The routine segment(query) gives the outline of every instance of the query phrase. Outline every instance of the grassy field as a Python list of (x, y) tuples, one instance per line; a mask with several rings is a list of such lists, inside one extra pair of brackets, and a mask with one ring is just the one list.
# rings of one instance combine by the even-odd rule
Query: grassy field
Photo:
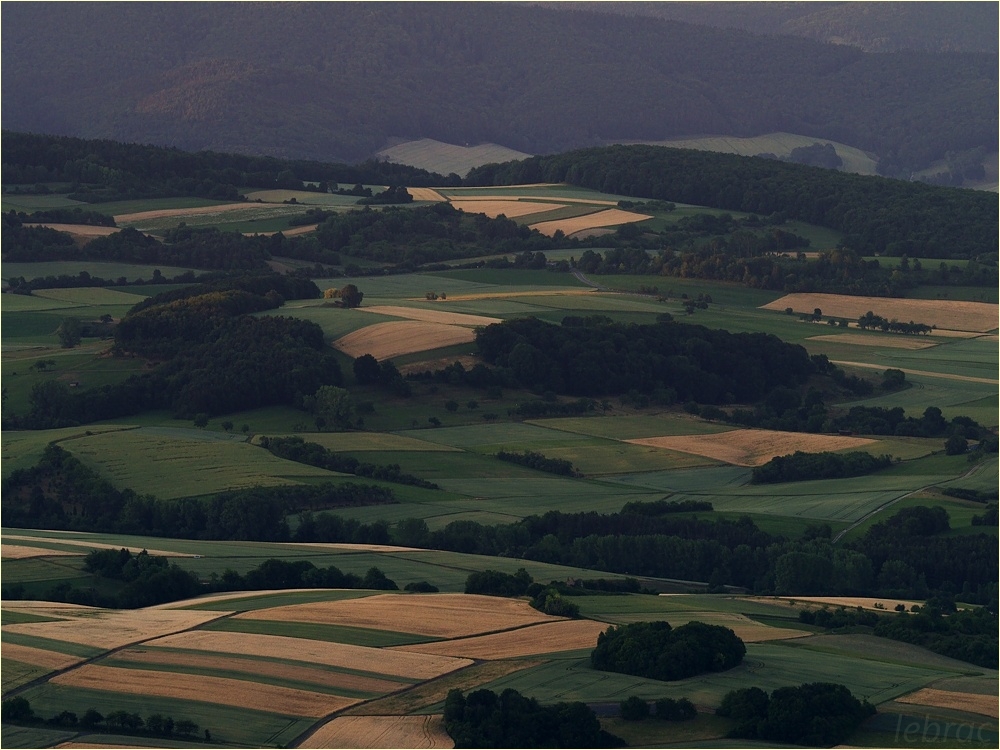
[(377, 155), (393, 162), (421, 168), (439, 174), (446, 175), (454, 173), (464, 177), (472, 168), (488, 163), (497, 163), (528, 158), (528, 154), (493, 143), (480, 144), (473, 146), (461, 146), (425, 138), (392, 145), (379, 151)]
[[(28, 280), (41, 277), (67, 275), (76, 276), (83, 272), (87, 272), (93, 277), (116, 280), (123, 277), (130, 281), (138, 279), (150, 280), (154, 270), (159, 269), (164, 277), (171, 278), (195, 269), (170, 266), (133, 264), (79, 260), (81, 261), (55, 261), (28, 263), (7, 262), (3, 263), (3, 278), (23, 277)], [(145, 287), (125, 287), (118, 290), (144, 296), (148, 293)], [(7, 301), (5, 297), (4, 308), (7, 308)]]

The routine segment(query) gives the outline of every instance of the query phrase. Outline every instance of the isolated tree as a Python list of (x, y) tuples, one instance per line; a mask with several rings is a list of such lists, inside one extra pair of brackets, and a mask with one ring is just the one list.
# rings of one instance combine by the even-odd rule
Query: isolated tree
[(324, 386), (319, 388), (311, 399), (311, 407), (317, 418), (321, 417), (325, 420), (325, 424), (331, 425), (338, 429), (346, 429), (351, 426), (355, 408), (354, 400), (346, 389), (334, 386)]
[(343, 306), (347, 308), (354, 308), (360, 306), (364, 295), (354, 284), (348, 284), (340, 290), (340, 297)]
[(968, 442), (966, 438), (959, 434), (953, 434), (945, 441), (945, 451), (947, 455), (960, 455), (966, 453), (968, 446)]
[(79, 344), (82, 339), (80, 321), (74, 317), (68, 317), (63, 319), (56, 332), (62, 348), (72, 348)]
[(372, 354), (364, 354), (354, 359), (353, 368), (355, 378), (358, 384), (364, 385), (373, 384), (379, 382), (382, 371), (378, 361)]

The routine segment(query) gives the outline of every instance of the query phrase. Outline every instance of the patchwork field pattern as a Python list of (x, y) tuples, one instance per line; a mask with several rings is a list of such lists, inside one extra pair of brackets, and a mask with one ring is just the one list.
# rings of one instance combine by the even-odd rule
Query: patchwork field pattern
[(324, 725), (298, 746), (304, 748), (398, 748), (402, 750), (419, 749), (452, 748), (455, 744), (444, 728), (443, 715), (435, 714), (420, 716), (346, 716), (338, 717)]
[(5, 643), (2, 648), (3, 659), (10, 659), (29, 665), (51, 669), (61, 669), (80, 662), (84, 658), (63, 653), (12, 643)]
[(371, 596), (357, 600), (323, 602), (286, 606), (238, 614), (235, 619), (275, 620), (285, 622), (309, 622), (398, 631), (445, 638), (453, 638), (491, 631), (507, 629), (556, 620), (530, 607), (527, 601), (497, 597), (461, 594), (430, 594), (417, 596), (393, 594)]
[(924, 688), (913, 693), (896, 699), (897, 703), (904, 703), (965, 711), (980, 714), (997, 718), (1000, 713), (996, 696), (971, 694), (963, 692), (939, 690), (932, 688)]
[(2, 544), (0, 547), (0, 558), (13, 560), (16, 559), (25, 559), (35, 557), (62, 556), (82, 555), (82, 552), (77, 553), (61, 550), (53, 550), (37, 547), (7, 544)]
[(588, 648), (593, 648), (596, 644), (598, 635), (607, 628), (605, 624), (587, 620), (560, 620), (493, 634), (433, 643), (394, 647), (390, 650), (489, 660), (507, 659)]
[(617, 209), (611, 209), (600, 212), (566, 219), (531, 224), (531, 228), (550, 236), (561, 230), (564, 234), (569, 235), (584, 230), (604, 227), (617, 226), (622, 224), (639, 222), (652, 218), (651, 216)]
[(870, 439), (827, 435), (760, 430), (732, 430), (712, 435), (697, 435), (639, 438), (626, 441), (634, 444), (651, 446), (709, 457), (734, 465), (750, 467), (763, 465), (775, 457), (787, 455), (796, 451), (813, 452), (851, 450), (876, 442)]
[(808, 340), (821, 341), (826, 341), (854, 346), (866, 346), (918, 350), (930, 348), (937, 346), (938, 342), (916, 337), (881, 333), (872, 335), (856, 334), (841, 334), (810, 336)]
[(379, 360), (390, 359), (394, 357), (452, 345), (472, 343), (474, 339), (474, 332), (471, 328), (455, 325), (417, 321), (401, 321), (375, 324), (350, 333), (333, 342), (333, 346), (348, 355), (355, 358), (364, 354), (370, 354)]
[(450, 203), (457, 209), (470, 213), (482, 213), (494, 219), (501, 214), (509, 218), (513, 218), (565, 208), (566, 204), (548, 203), (510, 200), (454, 200)]
[(483, 326), (502, 322), (502, 319), (494, 317), (420, 308), (385, 305), (378, 305), (374, 306), (358, 308), (360, 311), (386, 315), (418, 321), (467, 326)]
[(940, 328), (963, 331), (988, 332), (996, 329), (998, 324), (998, 305), (981, 302), (970, 302), (951, 300), (930, 300), (869, 297), (845, 295), (793, 293), (762, 306), (763, 309), (783, 311), (790, 306), (797, 313), (807, 312), (811, 313), (818, 307), (826, 317), (833, 316), (855, 320), (869, 311), (886, 318), (904, 321), (915, 321)]

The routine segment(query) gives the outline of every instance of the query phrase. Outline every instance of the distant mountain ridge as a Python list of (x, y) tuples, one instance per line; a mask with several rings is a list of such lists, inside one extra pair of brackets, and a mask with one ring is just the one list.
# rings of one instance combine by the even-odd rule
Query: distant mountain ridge
[(547, 153), (619, 140), (660, 140), (709, 133), (746, 137), (781, 131), (843, 143), (878, 155), (883, 173), (904, 176), (950, 153), (997, 149), (997, 54), (903, 52), (872, 55), (850, 47), (658, 20), (504, 3), (9, 3), (1, 8), (3, 128), (252, 154), (356, 162), (387, 146), (390, 136), (453, 143), (497, 143), (524, 153)]

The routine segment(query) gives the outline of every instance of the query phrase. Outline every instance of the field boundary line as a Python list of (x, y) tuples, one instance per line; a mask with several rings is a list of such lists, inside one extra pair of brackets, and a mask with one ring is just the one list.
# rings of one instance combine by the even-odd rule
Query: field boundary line
[[(904, 368), (892, 368), (899, 369), (908, 374), (969, 382), (980, 383), (991, 385), (1000, 385), (1000, 380), (972, 376), (968, 376)], [(849, 361), (832, 361), (833, 364), (857, 367), (868, 369), (884, 370), (886, 366), (870, 363), (865, 363)]]

